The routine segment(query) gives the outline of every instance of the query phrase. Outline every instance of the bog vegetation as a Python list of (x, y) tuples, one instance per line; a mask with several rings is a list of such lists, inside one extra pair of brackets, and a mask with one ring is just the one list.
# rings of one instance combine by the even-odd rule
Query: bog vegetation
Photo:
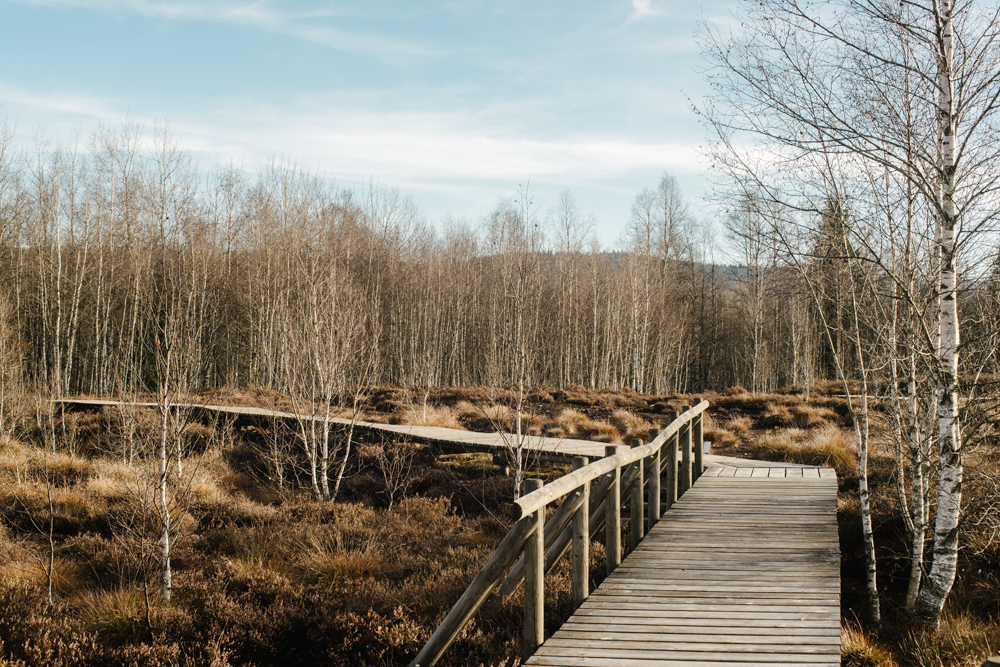
[[(22, 396), (11, 408), (13, 430), (3, 438), (0, 467), (3, 514), (0, 634), (4, 659), (11, 665), (392, 665), (411, 659), (509, 528), (508, 508), (513, 481), (487, 454), (432, 455), (425, 447), (360, 435), (337, 503), (315, 501), (306, 461), (294, 423), (283, 429), (206, 419), (187, 420), (183, 430), (183, 488), (172, 497), (173, 597), (167, 604), (161, 590), (159, 514), (155, 499), (159, 418), (156, 410), (113, 406), (87, 411), (38, 410), (37, 396)], [(1000, 472), (996, 453), (982, 448), (972, 463), (982, 472), (966, 490), (975, 521), (965, 525), (960, 578), (937, 636), (915, 632), (904, 622), (888, 624), (877, 637), (858, 623), (866, 603), (855, 450), (846, 402), (820, 385), (805, 402), (800, 393), (751, 394), (738, 390), (705, 396), (714, 406), (704, 434), (716, 453), (833, 466), (840, 476), (845, 665), (977, 665), (1000, 641), (998, 516), (989, 476)], [(694, 397), (575, 389), (536, 388), (529, 393), (524, 428), (534, 433), (619, 441), (665, 423), (667, 412)], [(370, 391), (359, 405), (365, 419), (493, 430), (498, 413), (509, 428), (514, 391), (497, 401), (484, 401), (495, 389), (380, 388)], [(873, 446), (872, 487), (886, 607), (897, 611), (904, 603), (908, 573), (905, 526), (895, 487), (893, 444), (884, 437)], [(518, 665), (522, 600), (519, 591), (506, 600), (494, 599), (444, 657), (443, 665)], [(569, 573), (565, 563), (546, 577), (549, 632), (571, 612)], [(194, 401), (270, 407), (291, 401), (264, 389), (202, 393)], [(604, 578), (601, 539), (592, 543), (592, 585)], [(532, 475), (551, 476), (566, 473), (567, 466), (537, 462)], [(284, 448), (284, 477), (275, 474), (275, 443)]]

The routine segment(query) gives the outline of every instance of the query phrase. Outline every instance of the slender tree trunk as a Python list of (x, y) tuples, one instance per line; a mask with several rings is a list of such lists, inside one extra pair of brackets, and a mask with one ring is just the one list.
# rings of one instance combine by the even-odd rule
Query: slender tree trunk
[(939, 89), (938, 112), (941, 161), (939, 203), (941, 224), (940, 251), (940, 344), (938, 412), (940, 476), (937, 512), (934, 531), (933, 564), (917, 600), (915, 615), (920, 624), (937, 629), (945, 601), (956, 577), (963, 468), (957, 394), (959, 327), (957, 308), (957, 275), (955, 246), (958, 212), (955, 200), (955, 178), (957, 159), (956, 135), (957, 123), (953, 94), (954, 64), (954, 45), (953, 4), (951, 0), (943, 0), (935, 5), (938, 33), (938, 83)]

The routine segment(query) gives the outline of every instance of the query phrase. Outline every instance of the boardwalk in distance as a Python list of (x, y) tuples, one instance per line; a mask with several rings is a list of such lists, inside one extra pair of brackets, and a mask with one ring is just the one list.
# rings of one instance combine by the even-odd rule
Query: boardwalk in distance
[[(498, 432), (484, 433), (436, 426), (402, 425), (336, 418), (330, 418), (332, 427), (344, 429), (352, 427), (358, 432), (381, 433), (430, 445), (444, 452), (471, 452), (500, 453), (510, 450), (516, 441), (515, 434)], [(527, 456), (541, 454), (567, 459), (574, 456), (585, 456), (594, 461), (605, 456), (607, 443), (565, 438), (523, 435), (523, 446)], [(176, 403), (173, 407), (249, 420), (280, 421), (293, 422), (297, 419), (317, 419), (290, 412), (254, 407), (190, 403)], [(93, 409), (126, 405), (156, 409), (156, 403), (103, 399), (68, 398), (58, 400), (57, 403), (78, 408)], [(797, 465), (746, 460), (705, 454), (705, 465), (715, 466), (802, 467)]]
[(743, 467), (710, 467), (634, 550), (559, 630), (528, 660), (527, 665), (615, 667), (708, 667), (759, 667), (765, 664), (833, 667), (840, 664), (840, 554), (837, 525), (837, 480), (831, 469)]

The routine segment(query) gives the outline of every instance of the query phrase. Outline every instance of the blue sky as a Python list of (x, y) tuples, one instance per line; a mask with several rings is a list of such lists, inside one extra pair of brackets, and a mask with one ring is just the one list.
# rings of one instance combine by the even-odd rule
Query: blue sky
[(114, 127), (127, 118), (149, 125), (165, 122), (205, 169), (234, 160), (253, 171), (275, 155), (336, 178), (345, 187), (375, 178), (412, 195), (431, 222), (449, 214), (476, 220), (530, 177), (535, 202), (543, 213), (569, 187), (585, 212), (596, 215), (600, 240), (610, 246), (623, 229), (634, 194), (668, 170), (679, 179), (696, 212), (707, 188), (699, 149), (705, 134), (688, 104), (705, 94), (694, 32), (699, 16), (726, 17), (728, 1), (587, 0), (375, 2), (163, 0), (0, 0), (0, 18), (5, 28), (0, 49), (0, 112), (17, 124), (19, 142), (29, 147), (39, 129), (52, 139), (65, 140), (103, 124)]

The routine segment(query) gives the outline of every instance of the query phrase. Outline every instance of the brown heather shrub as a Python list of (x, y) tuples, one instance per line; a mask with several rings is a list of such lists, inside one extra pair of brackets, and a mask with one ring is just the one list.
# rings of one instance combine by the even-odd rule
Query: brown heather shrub
[(65, 603), (58, 601), (55, 609), (49, 609), (42, 591), (38, 587), (18, 582), (0, 581), (0, 650), (5, 666), (18, 667), (67, 667), (90, 664), (102, 664), (92, 659), (100, 653), (95, 636), (86, 630), (77, 617)]
[(578, 385), (571, 384), (553, 393), (554, 398), (558, 401), (575, 405), (588, 406), (599, 403), (600, 399), (597, 393)]
[(547, 388), (539, 387), (531, 391), (528, 397), (530, 402), (541, 404), (550, 404), (556, 402), (554, 397)]

